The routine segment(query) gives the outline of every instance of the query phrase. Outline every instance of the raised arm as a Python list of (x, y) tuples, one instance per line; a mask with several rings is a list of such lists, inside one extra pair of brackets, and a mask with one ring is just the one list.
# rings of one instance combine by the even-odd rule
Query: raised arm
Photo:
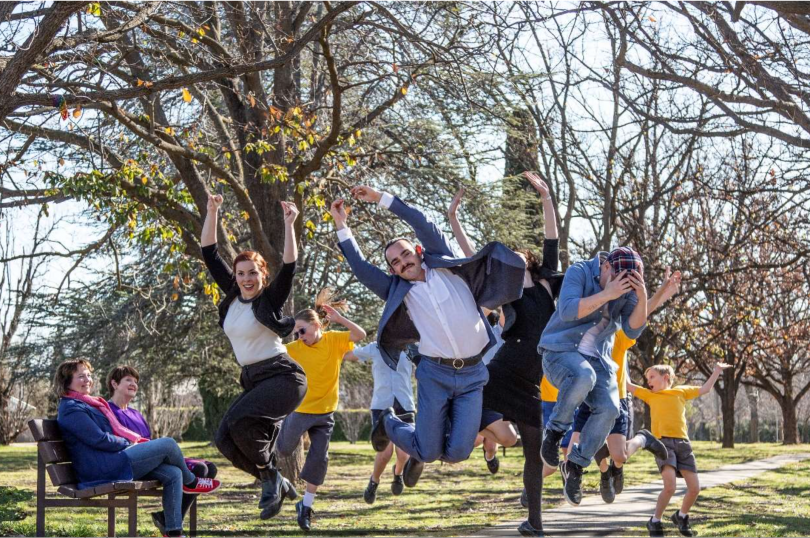
[(298, 253), (294, 227), (294, 224), (299, 214), (297, 206), (292, 202), (280, 201), (284, 214), (285, 235), (283, 258), (283, 263), (288, 264), (297, 261)]
[(209, 194), (208, 197), (206, 217), (205, 218), (201, 235), (201, 247), (217, 244), (217, 232), (218, 212), (223, 202), (223, 198), (220, 194), (214, 195)]
[(340, 248), (356, 277), (362, 283), (383, 300), (387, 300), (390, 287), (393, 281), (393, 277), (387, 274), (377, 267), (367, 261), (360, 250), (350, 230), (346, 225), (347, 215), (343, 199), (339, 199), (332, 202), (330, 212), (336, 226)]
[(556, 215), (554, 206), (549, 187), (540, 177), (536, 172), (524, 172), (523, 175), (541, 196), (544, 215), (544, 229), (545, 239), (554, 240), (558, 239), (558, 232), (556, 222)]
[(722, 371), (729, 368), (733, 367), (732, 365), (720, 362), (716, 364), (712, 374), (703, 385), (699, 388), (699, 395), (702, 396), (710, 392), (716, 383)]
[(447, 213), (448, 219), (454, 234), (454, 236), (462, 251), (466, 257), (472, 257), (475, 252), (468, 238), (457, 217), (457, 210), (460, 204), (462, 198), (466, 190), (462, 187), (458, 191), (452, 200)]
[(214, 280), (222, 291), (226, 293), (235, 285), (235, 279), (231, 269), (219, 255), (217, 247), (217, 224), (219, 208), (222, 204), (223, 199), (221, 195), (209, 195), (208, 199), (206, 215), (201, 236), (201, 243), (203, 259)]
[(366, 338), (366, 333), (364, 329), (341, 314), (334, 308), (328, 305), (322, 305), (322, 307), (326, 313), (326, 319), (331, 323), (336, 323), (343, 326), (349, 330), (349, 339), (354, 343), (358, 342)]
[(646, 324), (648, 314), (647, 307), (647, 296), (646, 287), (643, 279), (643, 275), (631, 269), (626, 276), (635, 294), (636, 302), (628, 318), (623, 314), (623, 329), (628, 337), (632, 339), (638, 338)]
[(398, 198), (387, 193), (381, 193), (367, 186), (358, 186), (351, 189), (352, 195), (358, 200), (375, 203), (388, 209), (412, 227), (418, 240), (427, 251), (436, 255), (454, 257), (452, 249), (446, 237), (436, 224), (428, 220), (422, 212), (406, 204)]
[(647, 303), (647, 311), (649, 315), (664, 304), (673, 296), (678, 293), (681, 280), (681, 274), (679, 270), (672, 274), (669, 266), (666, 266), (664, 281)]

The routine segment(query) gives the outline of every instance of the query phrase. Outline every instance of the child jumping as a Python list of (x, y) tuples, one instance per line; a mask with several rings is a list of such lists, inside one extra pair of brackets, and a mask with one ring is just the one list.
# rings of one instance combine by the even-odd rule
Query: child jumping
[(627, 387), (631, 394), (648, 404), (651, 412), (652, 433), (666, 446), (668, 455), (665, 460), (655, 458), (662, 477), (664, 487), (658, 498), (655, 512), (646, 525), (651, 537), (664, 535), (661, 518), (676, 488), (676, 477), (681, 477), (686, 481), (687, 489), (680, 511), (673, 512), (671, 519), (683, 536), (695, 536), (690, 526), (688, 512), (695, 502), (700, 490), (696, 461), (689, 439), (685, 411), (686, 401), (710, 393), (722, 370), (733, 367), (724, 363), (717, 363), (711, 376), (701, 387), (693, 386), (673, 386), (676, 374), (670, 365), (653, 365), (645, 371), (645, 376), (650, 389), (646, 389), (627, 381)]

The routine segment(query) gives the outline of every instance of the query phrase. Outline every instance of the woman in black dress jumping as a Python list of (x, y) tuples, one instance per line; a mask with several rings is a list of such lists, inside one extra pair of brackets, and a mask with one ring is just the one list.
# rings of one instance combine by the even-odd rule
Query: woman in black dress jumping
[[(542, 463), (540, 457), (540, 448), (542, 440), (542, 417), (539, 385), (542, 377), (542, 357), (536, 351), (542, 333), (556, 307), (554, 300), (558, 297), (563, 275), (558, 270), (559, 246), (554, 205), (547, 185), (536, 173), (527, 172), (523, 175), (542, 197), (545, 222), (545, 232), (542, 262), (528, 249), (516, 251), (527, 261), (523, 298), (503, 306), (505, 321), (502, 336), (504, 343), (488, 366), (490, 380), (484, 389), (484, 397), (481, 434), (506, 446), (514, 445), (514, 434), (508, 421), (516, 422), (520, 434), (525, 458), (524, 471), (524, 484), (528, 500), (528, 519), (518, 528), (522, 536), (542, 536), (541, 500), (542, 484)], [(450, 222), (458, 242), (466, 256), (472, 256), (473, 250), (456, 216), (456, 211), (463, 193), (463, 189), (455, 197), (448, 212)]]

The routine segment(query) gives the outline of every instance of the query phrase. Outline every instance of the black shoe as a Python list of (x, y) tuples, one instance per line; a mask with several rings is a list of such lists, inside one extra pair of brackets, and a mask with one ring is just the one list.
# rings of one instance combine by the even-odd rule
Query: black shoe
[(549, 428), (544, 428), (543, 437), (540, 453), (541, 453), (541, 458), (546, 465), (550, 467), (556, 467), (560, 464), (559, 455), (560, 444), (565, 434), (564, 432), (558, 432)]
[(665, 536), (663, 526), (661, 522), (653, 522), (651, 517), (647, 522), (646, 526), (649, 532), (649, 537), (661, 537)]
[(165, 515), (163, 511), (155, 512), (150, 514), (152, 520), (155, 525), (159, 530), (161, 536), (166, 536), (165, 523)]
[(523, 508), (528, 509), (529, 504), (528, 502), (528, 498), (527, 491), (524, 486), (524, 488), (520, 497), (520, 503)]
[(682, 517), (679, 516), (679, 511), (675, 511), (671, 517), (672, 522), (678, 527), (680, 534), (687, 537), (691, 537), (696, 536), (694, 532), (691, 528), (689, 522), (689, 515)]
[(524, 536), (543, 537), (544, 535), (542, 528), (536, 528), (531, 525), (528, 520), (522, 523), (519, 527), (518, 530), (521, 535)]
[(385, 421), (387, 416), (394, 415), (394, 409), (389, 407), (382, 412), (379, 417), (377, 422), (374, 426), (371, 433), (371, 442), (372, 446), (376, 452), (383, 452), (388, 446), (390, 440), (385, 429)]
[(564, 495), (567, 502), (573, 506), (577, 506), (581, 503), (582, 497), (582, 481), (583, 467), (569, 460), (562, 465), (560, 470), (565, 484), (564, 491)]
[(260, 469), (260, 477), (262, 490), (258, 506), (261, 509), (274, 505), (278, 502), (280, 495), (283, 482), (283, 478), (277, 469), (271, 468)]
[(403, 477), (404, 485), (410, 488), (414, 487), (417, 483), (424, 469), (424, 462), (418, 461), (414, 457), (410, 457), (405, 464), (403, 471)]
[(609, 467), (609, 469), (605, 472), (601, 472), (600, 485), (600, 493), (604, 502), (609, 504), (614, 502), (616, 493), (614, 486), (613, 476)]
[(364, 492), (364, 499), (366, 503), (370, 505), (374, 503), (376, 499), (377, 489), (379, 484), (374, 482), (373, 479), (370, 478), (367, 486)]
[(617, 495), (622, 493), (623, 489), (624, 482), (623, 467), (616, 467), (614, 463), (611, 460), (609, 471), (612, 475), (613, 479), (613, 485), (616, 496)]
[(274, 495), (269, 495), (265, 498), (265, 481), (262, 482), (263, 490), (259, 505), (262, 510), (259, 517), (264, 520), (274, 518), (280, 511), (286, 497), (292, 500), (297, 498), (298, 494), (292, 483), (276, 471), (278, 485)]
[(666, 460), (668, 456), (668, 452), (665, 445), (650, 432), (643, 429), (638, 431), (637, 435), (642, 435), (646, 440), (644, 449), (652, 453), (658, 460)]
[(310, 531), (311, 527), (311, 519), (314, 514), (314, 512), (311, 507), (307, 507), (303, 505), (303, 499), (296, 504), (297, 517), (297, 521), (300, 528), (305, 531)]
[(491, 460), (486, 460), (486, 450), (482, 449), (484, 452), (485, 461), (488, 469), (491, 474), (497, 474), (499, 470), (499, 460), (497, 456), (497, 451)]
[(391, 488), (392, 494), (396, 496), (401, 495), (404, 489), (404, 484), (403, 475), (397, 475), (394, 471), (393, 481), (392, 479)]

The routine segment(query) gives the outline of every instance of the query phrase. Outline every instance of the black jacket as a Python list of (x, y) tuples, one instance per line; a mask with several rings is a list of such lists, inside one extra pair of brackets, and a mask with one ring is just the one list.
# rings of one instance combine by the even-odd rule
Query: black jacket
[[(296, 266), (296, 262), (283, 264), (279, 272), (271, 283), (265, 287), (259, 296), (251, 302), (251, 308), (257, 320), (282, 338), (288, 336), (294, 328), (295, 321), (292, 317), (284, 316), (282, 309), (290, 294)], [(218, 254), (217, 244), (202, 247), (203, 258), (208, 269), (217, 284), (225, 294), (225, 298), (219, 303), (219, 325), (223, 326), (230, 305), (240, 294), (236, 279), (231, 269)]]

